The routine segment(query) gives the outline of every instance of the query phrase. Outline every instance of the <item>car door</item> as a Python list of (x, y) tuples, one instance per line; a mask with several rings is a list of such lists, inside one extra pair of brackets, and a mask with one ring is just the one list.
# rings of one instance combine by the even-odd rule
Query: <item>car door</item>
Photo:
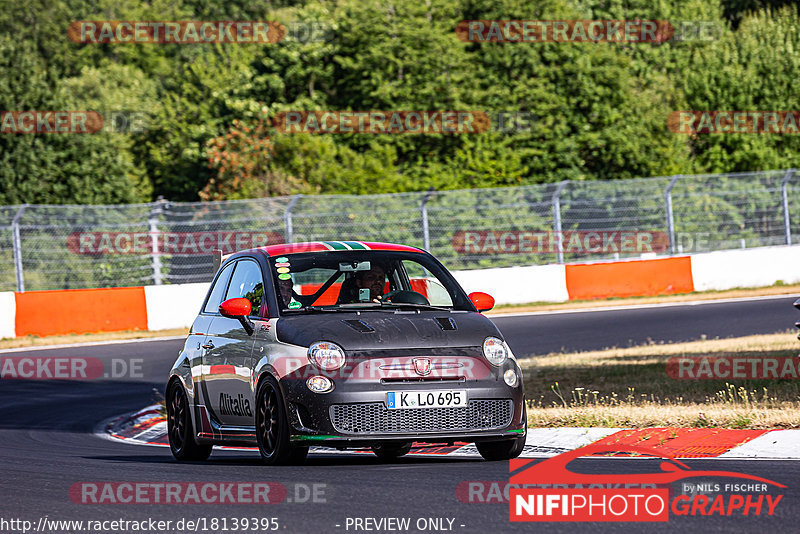
[[(254, 337), (247, 333), (240, 321), (217, 314), (211, 322), (204, 357), (204, 383), (207, 402), (215, 419), (223, 425), (236, 426), (254, 426), (254, 407), (253, 392), (250, 385), (252, 376), (252, 352)], [(253, 318), (259, 317), (263, 298), (264, 285), (260, 266), (253, 258), (244, 258), (236, 261), (223, 301), (232, 298), (243, 297), (250, 300), (252, 309), (251, 314)]]
[(209, 334), (213, 320), (218, 314), (219, 306), (226, 294), (235, 263), (231, 262), (221, 268), (213, 281), (208, 296), (193, 325), (185, 347), (191, 347), (192, 351), (191, 365), (192, 369), (192, 375), (196, 390), (195, 397), (199, 411), (197, 420), (200, 432), (211, 432), (201, 422), (207, 420), (208, 416), (209, 398), (206, 386), (206, 380), (209, 368), (206, 354), (208, 350), (210, 338)]

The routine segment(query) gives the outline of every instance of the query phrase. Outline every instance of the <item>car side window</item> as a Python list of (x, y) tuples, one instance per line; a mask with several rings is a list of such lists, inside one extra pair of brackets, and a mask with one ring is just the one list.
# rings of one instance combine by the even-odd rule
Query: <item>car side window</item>
[(251, 316), (259, 316), (264, 293), (264, 288), (260, 266), (255, 261), (247, 260), (242, 260), (237, 263), (226, 294), (225, 300), (232, 298), (243, 297), (248, 299), (251, 304)]
[(222, 271), (216, 279), (215, 284), (211, 292), (203, 311), (205, 313), (218, 313), (219, 306), (221, 303), (226, 290), (228, 286), (228, 282), (233, 269), (234, 264), (230, 262)]
[(421, 265), (415, 261), (407, 260), (403, 260), (402, 263), (404, 269), (409, 278), (409, 282), (412, 290), (425, 296), (432, 305), (436, 306), (449, 307), (453, 307), (453, 299), (444, 286)]

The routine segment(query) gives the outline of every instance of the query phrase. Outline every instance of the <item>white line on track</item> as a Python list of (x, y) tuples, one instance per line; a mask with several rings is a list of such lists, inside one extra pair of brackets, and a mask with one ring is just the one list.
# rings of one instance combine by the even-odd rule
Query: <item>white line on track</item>
[(791, 297), (800, 297), (800, 295), (793, 293), (762, 296), (752, 297), (745, 297), (718, 299), (656, 303), (614, 306), (603, 306), (588, 308), (583, 308), (526, 312), (515, 312), (491, 314), (486, 315), (489, 319), (504, 317), (512, 317), (579, 313), (602, 312), (624, 310), (629, 310), (670, 307), (693, 306), (754, 301), (783, 299)]
[[(746, 297), (675, 302), (656, 303), (616, 306), (602, 306), (590, 308), (586, 308), (525, 312), (514, 312), (491, 314), (486, 315), (489, 319), (508, 317), (516, 317), (601, 312), (671, 307), (692, 306), (780, 299), (800, 296), (794, 292), (785, 294), (750, 297)], [(164, 337), (157, 337), (89, 342), (53, 345), (46, 345), (5, 349), (0, 349), (0, 354), (9, 353), (93, 346), (158, 341), (169, 341), (183, 339), (187, 336), (168, 336)]]
[(168, 341), (184, 339), (188, 336), (168, 336), (164, 337), (154, 337), (119, 340), (112, 340), (89, 342), (67, 344), (34, 346), (5, 349), (0, 349), (0, 354), (7, 353), (45, 350), (58, 349), (81, 347), (133, 343), (137, 343), (155, 341)]

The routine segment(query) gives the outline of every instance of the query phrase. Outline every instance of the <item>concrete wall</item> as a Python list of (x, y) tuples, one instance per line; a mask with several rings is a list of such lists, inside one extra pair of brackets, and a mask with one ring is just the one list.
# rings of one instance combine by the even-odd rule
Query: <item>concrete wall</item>
[(147, 315), (147, 330), (161, 330), (188, 327), (193, 323), (198, 314), (209, 287), (208, 283), (194, 283), (190, 284), (150, 286), (144, 287)]
[(800, 246), (779, 246), (705, 253), (692, 256), (691, 267), (695, 290), (699, 291), (728, 289), (738, 287), (755, 287), (772, 285), (779, 281), (789, 284), (800, 282)]
[(16, 337), (15, 326), (16, 309), (15, 296), (14, 292), (0, 292), (0, 339), (5, 338), (12, 338)]
[[(776, 282), (800, 283), (800, 245), (724, 251), (676, 257), (610, 262), (499, 268), (453, 272), (455, 277), (467, 292), (484, 291), (494, 296), (497, 304), (522, 304), (532, 302), (560, 302), (579, 299), (656, 295), (772, 285)], [(59, 334), (122, 330), (159, 330), (191, 326), (208, 288), (208, 283), (126, 288), (0, 293), (0, 337)]]
[(569, 299), (566, 283), (565, 265), (543, 265), (541, 266), (512, 267), (462, 271), (454, 271), (453, 275), (467, 292), (482, 291), (490, 294), (494, 297), (497, 304), (520, 304), (545, 301), (550, 302), (563, 302)]

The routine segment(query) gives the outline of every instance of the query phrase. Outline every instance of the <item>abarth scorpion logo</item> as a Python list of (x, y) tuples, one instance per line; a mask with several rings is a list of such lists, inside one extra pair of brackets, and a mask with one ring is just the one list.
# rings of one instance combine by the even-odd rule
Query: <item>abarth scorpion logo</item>
[(415, 371), (418, 375), (423, 376), (430, 374), (431, 370), (431, 360), (428, 358), (413, 358), (412, 361)]

